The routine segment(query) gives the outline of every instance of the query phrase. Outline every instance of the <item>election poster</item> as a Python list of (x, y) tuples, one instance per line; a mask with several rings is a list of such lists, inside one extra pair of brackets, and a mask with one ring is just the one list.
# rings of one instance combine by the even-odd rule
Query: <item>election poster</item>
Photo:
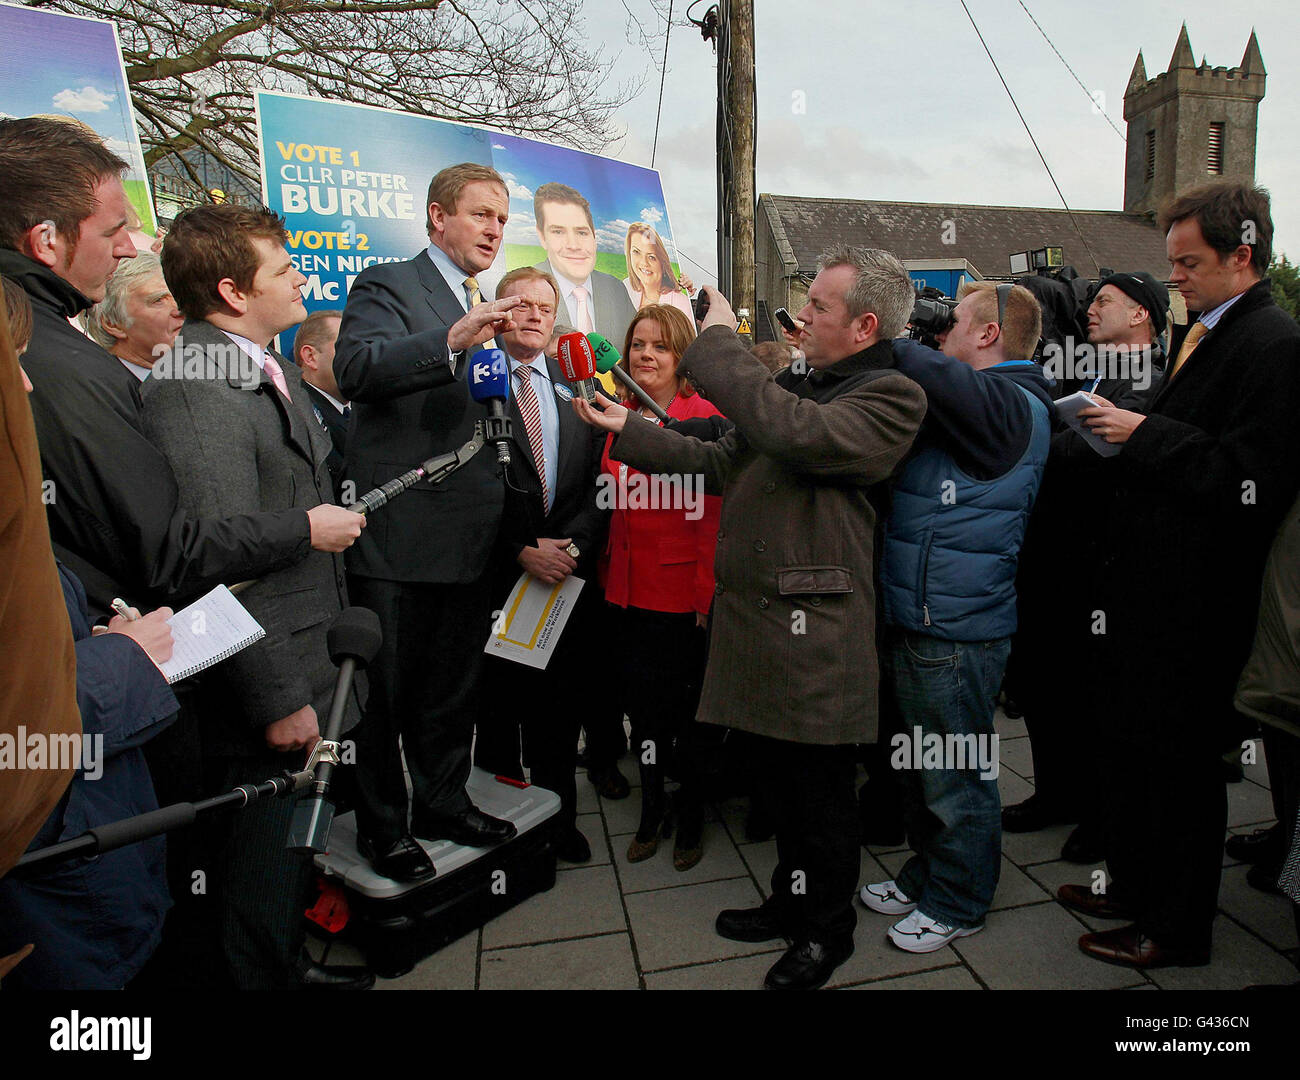
[[(427, 247), (427, 200), (429, 182), (440, 169), (465, 161), (494, 167), (505, 179), (509, 195), (509, 219), (495, 264), (477, 277), (487, 298), (506, 271), (528, 264), (550, 269), (561, 283), (585, 283), (593, 295), (593, 327), (621, 346), (630, 314), (649, 301), (667, 302), (689, 310), (674, 251), (659, 171), (580, 151), (476, 127), (386, 109), (271, 92), (256, 93), (264, 202), (286, 217), (289, 253), (309, 281), (303, 290), (307, 311), (341, 309), (353, 279), (374, 263), (408, 260)], [(579, 325), (561, 297), (559, 324)]]
[(103, 139), (108, 147), (129, 163), (123, 178), (126, 193), (140, 219), (143, 231), (156, 234), (156, 222), (151, 194), (115, 25), (111, 22), (0, 3), (0, 114), (7, 117), (52, 116), (87, 126)]

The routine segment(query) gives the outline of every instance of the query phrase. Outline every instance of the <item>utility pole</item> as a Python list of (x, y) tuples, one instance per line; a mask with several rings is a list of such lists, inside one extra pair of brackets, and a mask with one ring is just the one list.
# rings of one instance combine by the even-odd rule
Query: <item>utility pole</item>
[(753, 0), (720, 0), (716, 25), (718, 65), (718, 99), (716, 133), (718, 170), (718, 258), (720, 291), (730, 299), (734, 309), (747, 308), (753, 317), (755, 310), (755, 166), (756, 94), (754, 55), (754, 19)]

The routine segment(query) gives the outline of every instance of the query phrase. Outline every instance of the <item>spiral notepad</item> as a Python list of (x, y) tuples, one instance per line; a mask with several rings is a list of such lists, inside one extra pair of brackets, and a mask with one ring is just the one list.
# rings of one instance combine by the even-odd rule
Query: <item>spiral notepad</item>
[(170, 685), (200, 672), (230, 657), (265, 636), (265, 630), (249, 613), (224, 584), (218, 586), (205, 595), (167, 620), (173, 631), (174, 647), (172, 657), (159, 667)]

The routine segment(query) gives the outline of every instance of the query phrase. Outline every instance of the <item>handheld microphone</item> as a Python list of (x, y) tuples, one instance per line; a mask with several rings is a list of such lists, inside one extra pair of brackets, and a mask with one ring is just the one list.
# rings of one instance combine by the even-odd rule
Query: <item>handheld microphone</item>
[(496, 443), (499, 463), (503, 468), (510, 465), (509, 439), (511, 435), (511, 423), (506, 414), (505, 406), (509, 396), (509, 377), (508, 364), (504, 351), (495, 348), (489, 349), (484, 348), (471, 355), (469, 369), (469, 383), (471, 395), (476, 402), (487, 404), (490, 416), (485, 431), (486, 438)]
[(580, 394), (590, 403), (595, 404), (596, 387), (595, 378), (596, 373), (595, 358), (591, 344), (583, 334), (575, 331), (560, 337), (557, 347), (557, 360), (566, 379), (570, 384), (575, 394)]
[(600, 334), (594, 332), (587, 335), (587, 339), (592, 347), (596, 361), (596, 369), (599, 374), (610, 373), (641, 400), (663, 423), (667, 423), (669, 419), (668, 415), (632, 377), (622, 368), (618, 366), (621, 357), (615, 346)]
[(327, 632), (326, 641), (330, 659), (339, 669), (329, 715), (324, 729), (315, 767), (315, 776), (310, 793), (295, 806), (287, 846), (292, 851), (323, 853), (328, 849), (328, 839), (335, 806), (328, 798), (331, 777), (338, 760), (337, 744), (355, 672), (366, 668), (382, 644), (382, 632), (378, 616), (370, 609), (353, 606), (340, 611)]

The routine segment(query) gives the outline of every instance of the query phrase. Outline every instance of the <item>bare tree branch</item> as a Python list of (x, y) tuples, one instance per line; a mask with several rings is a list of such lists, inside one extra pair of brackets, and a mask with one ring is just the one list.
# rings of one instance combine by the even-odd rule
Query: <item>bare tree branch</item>
[(641, 82), (611, 86), (609, 58), (587, 45), (577, 0), (169, 0), (26, 0), (27, 5), (115, 21), (148, 167), (169, 161), (198, 184), (198, 176), (184, 156), (199, 148), (251, 183), (258, 182), (252, 91), (263, 88), (386, 107), (461, 122), (477, 123), (595, 151), (603, 150), (617, 134), (612, 114), (641, 90)]

